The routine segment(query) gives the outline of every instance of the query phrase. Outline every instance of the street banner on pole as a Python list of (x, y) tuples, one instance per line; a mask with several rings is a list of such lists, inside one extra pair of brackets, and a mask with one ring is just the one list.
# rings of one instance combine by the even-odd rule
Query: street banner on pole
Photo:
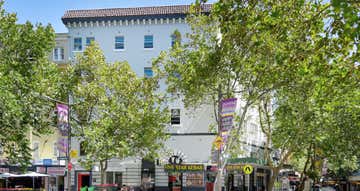
[(220, 115), (221, 113), (220, 120), (220, 135), (223, 141), (222, 140), (222, 144), (220, 148), (221, 152), (224, 148), (225, 143), (226, 144), (230, 132), (233, 127), (234, 118), (237, 102), (237, 98), (228, 98), (230, 99), (225, 99), (221, 101), (221, 110)]
[(68, 136), (68, 106), (64, 104), (59, 104), (59, 102), (56, 106), (57, 108), (58, 124), (58, 128), (62, 136)]

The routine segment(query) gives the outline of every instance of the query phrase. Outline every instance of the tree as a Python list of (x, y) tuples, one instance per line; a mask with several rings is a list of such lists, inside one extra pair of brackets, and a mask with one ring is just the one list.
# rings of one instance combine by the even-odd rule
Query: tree
[[(203, 103), (214, 101), (215, 109), (220, 99), (219, 94), (225, 97), (240, 96), (242, 105), (239, 121), (232, 133), (232, 137), (226, 146), (224, 154), (231, 150), (235, 141), (239, 139), (239, 133), (244, 124), (244, 120), (250, 107), (259, 104), (259, 111), (264, 114), (260, 117), (263, 131), (268, 137), (267, 145), (281, 150), (280, 164), (274, 165), (272, 180), (268, 186), (268, 190), (272, 190), (273, 182), (283, 164), (296, 155), (313, 157), (314, 151), (329, 145), (329, 141), (344, 132), (340, 126), (333, 127), (329, 121), (341, 121), (339, 117), (335, 117), (334, 109), (337, 102), (331, 101), (342, 97), (339, 91), (346, 87), (346, 94), (358, 89), (357, 70), (354, 64), (358, 56), (357, 49), (352, 49), (356, 41), (357, 35), (352, 39), (341, 39), (329, 24), (323, 22), (329, 20), (332, 15), (331, 4), (314, 1), (239, 1), (229, 0), (216, 3), (212, 6), (211, 15), (201, 14), (201, 5), (195, 6), (193, 10), (197, 14), (189, 16), (188, 21), (192, 29), (192, 33), (188, 35), (188, 43), (175, 47), (168, 53), (163, 53), (156, 62), (163, 65), (164, 71), (170, 92), (179, 92), (184, 95), (185, 106), (197, 106)], [(270, 152), (266, 151), (268, 164), (272, 164)], [(338, 144), (344, 145), (353, 143), (357, 144), (355, 139)], [(270, 108), (273, 100), (276, 108), (273, 112)], [(344, 106), (350, 111), (354, 104)], [(358, 127), (350, 127), (350, 121), (347, 127), (353, 131)], [(226, 160), (222, 161), (221, 170), (226, 164)], [(331, 135), (333, 129), (340, 133)], [(356, 149), (347, 149), (346, 152), (352, 152)], [(345, 147), (337, 146), (338, 151)], [(322, 139), (315, 143), (313, 139)], [(336, 31), (342, 31), (340, 26)], [(318, 125), (323, 122), (327, 124)]]
[(17, 19), (15, 14), (8, 13), (2, 8), (3, 4), (1, 0), (0, 5), (0, 133), (0, 145), (9, 164), (19, 164), (24, 167), (29, 166), (31, 159), (31, 150), (29, 146), (28, 132), (37, 135), (51, 132), (49, 126), (54, 125), (52, 116), (54, 104), (46, 100), (41, 98), (41, 94), (56, 97), (60, 91), (60, 89), (57, 84), (59, 74), (56, 65), (48, 61), (48, 56), (54, 45), (54, 39), (55, 35), (51, 26), (43, 26), (40, 24), (34, 26), (29, 22), (22, 24), (16, 24)]
[(126, 62), (118, 62), (111, 64), (107, 64), (100, 48), (96, 44), (92, 44), (84, 51), (83, 55), (79, 55), (76, 62), (69, 70), (71, 96), (75, 103), (71, 109), (71, 113), (76, 120), (72, 126), (74, 135), (79, 137), (86, 154), (86, 159), (81, 163), (89, 170), (94, 163), (99, 161), (101, 174), (101, 183), (104, 184), (104, 175), (107, 168), (107, 163), (109, 159), (115, 158), (124, 159), (131, 156), (144, 157), (154, 157), (166, 138), (165, 131), (166, 124), (169, 120), (167, 108), (162, 105), (164, 100), (160, 94), (156, 92), (158, 85), (157, 75), (152, 78), (139, 77), (134, 73)]

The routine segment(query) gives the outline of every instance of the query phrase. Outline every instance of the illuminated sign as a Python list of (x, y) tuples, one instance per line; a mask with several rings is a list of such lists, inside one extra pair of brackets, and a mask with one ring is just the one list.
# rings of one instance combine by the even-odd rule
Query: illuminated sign
[(204, 171), (204, 165), (200, 164), (168, 164), (164, 165), (164, 170), (167, 172), (195, 172)]

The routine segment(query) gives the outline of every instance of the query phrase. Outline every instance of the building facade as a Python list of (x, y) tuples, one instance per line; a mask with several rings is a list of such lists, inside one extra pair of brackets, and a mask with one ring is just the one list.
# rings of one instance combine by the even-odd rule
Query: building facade
[[(152, 76), (151, 60), (159, 55), (161, 51), (168, 50), (173, 44), (175, 40), (173, 34), (176, 29), (184, 37), (191, 30), (185, 19), (190, 7), (189, 5), (173, 6), (126, 8), (79, 10), (70, 10), (65, 13), (62, 20), (68, 29), (69, 49), (69, 57), (74, 58), (77, 54), (81, 54), (92, 41), (96, 41), (102, 50), (108, 62), (127, 61), (139, 76)], [(204, 190), (211, 177), (214, 165), (212, 158), (212, 149), (216, 134), (209, 132), (209, 127), (215, 123), (214, 110), (212, 104), (202, 106), (193, 110), (187, 110), (179, 99), (169, 104), (172, 120), (172, 124), (168, 126), (168, 132), (171, 136), (165, 145), (169, 153), (154, 161), (145, 161), (140, 158), (131, 158), (124, 160), (113, 159), (109, 163), (106, 176), (106, 183), (132, 186), (137, 189), (156, 190)], [(245, 139), (243, 147), (246, 152), (242, 157), (250, 157), (250, 153), (257, 153), (258, 145), (263, 145), (264, 139), (257, 121), (256, 114), (250, 114), (244, 134)], [(96, 169), (89, 171), (85, 170), (79, 164), (75, 164), (72, 173), (72, 182), (73, 188), (78, 190), (85, 185), (97, 185), (100, 181), (100, 175)], [(77, 138), (72, 138), (71, 148), (79, 153), (77, 157), (81, 157), (81, 145)], [(181, 161), (183, 170), (175, 170), (168, 163), (177, 164)], [(242, 184), (252, 188), (249, 176), (243, 178)], [(203, 5), (203, 11), (209, 13), (211, 5)], [(166, 87), (161, 83), (160, 87), (163, 91)], [(257, 183), (253, 180), (252, 185)]]

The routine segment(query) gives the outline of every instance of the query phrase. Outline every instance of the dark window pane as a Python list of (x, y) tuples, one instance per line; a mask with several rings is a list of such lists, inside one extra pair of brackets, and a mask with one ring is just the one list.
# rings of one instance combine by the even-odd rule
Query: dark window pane
[(171, 109), (171, 122), (172, 126), (174, 124), (180, 124), (180, 109)]

